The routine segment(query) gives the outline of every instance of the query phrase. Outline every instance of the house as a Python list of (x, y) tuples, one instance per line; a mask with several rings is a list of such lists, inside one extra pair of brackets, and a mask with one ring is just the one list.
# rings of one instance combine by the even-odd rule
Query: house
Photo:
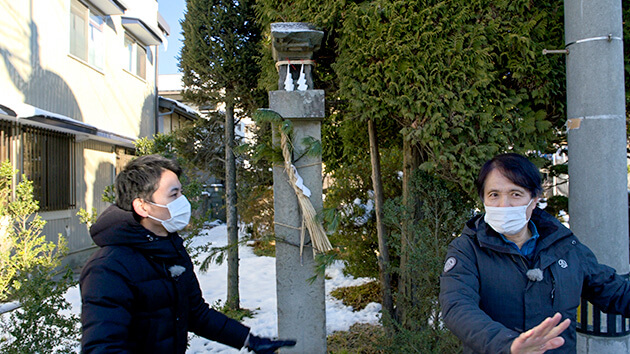
[(3, 14), (3, 23), (0, 29), (0, 160), (10, 160), (14, 167), (34, 182), (35, 196), (39, 202), (40, 214), (47, 222), (43, 232), (49, 240), (56, 240), (59, 233), (67, 238), (70, 252), (66, 260), (71, 265), (82, 264), (94, 248), (86, 225), (81, 223), (76, 215), (80, 208), (102, 212), (109, 204), (102, 201), (103, 190), (114, 183), (115, 174), (134, 154), (134, 141), (165, 130), (160, 112), (163, 106), (156, 93), (158, 50), (168, 35), (169, 27), (158, 13), (158, 0), (0, 0), (0, 10)]
[[(169, 132), (179, 128), (188, 120), (193, 119), (192, 116), (205, 118), (208, 112), (216, 111), (217, 107), (213, 105), (208, 105), (200, 107), (190, 102), (186, 102), (183, 97), (183, 82), (182, 80), (183, 74), (175, 74), (159, 75), (158, 84), (158, 88), (160, 112), (158, 126), (165, 132)], [(211, 219), (226, 220), (225, 205), (225, 191), (223, 181), (223, 176), (215, 176), (198, 170), (199, 175), (195, 176), (200, 180), (204, 181), (204, 188), (201, 198), (199, 207), (193, 211), (194, 215), (199, 216), (204, 215)]]
[(167, 75), (158, 75), (158, 100), (159, 104), (158, 125), (158, 131), (168, 133), (178, 129), (188, 122), (198, 119), (202, 114), (197, 107), (184, 102), (182, 95), (183, 88), (183, 84), (181, 80), (182, 74), (171, 74)]

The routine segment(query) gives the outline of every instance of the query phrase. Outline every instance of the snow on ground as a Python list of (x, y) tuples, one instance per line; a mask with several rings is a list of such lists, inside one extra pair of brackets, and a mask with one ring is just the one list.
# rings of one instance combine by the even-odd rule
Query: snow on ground
[[(240, 246), (239, 251), (239, 286), (241, 302), (241, 307), (256, 311), (254, 317), (244, 319), (243, 323), (251, 328), (253, 334), (270, 337), (277, 337), (277, 320), (275, 270), (275, 257), (259, 257), (254, 255), (252, 247)], [(343, 265), (340, 261), (327, 268), (326, 291), (326, 328), (328, 333), (348, 330), (350, 326), (356, 323), (370, 323), (375, 324), (379, 322), (381, 305), (376, 303), (371, 303), (364, 310), (353, 312), (352, 308), (344, 305), (341, 301), (331, 297), (330, 292), (338, 287), (360, 285), (373, 280), (368, 278), (355, 278), (343, 276)], [(227, 292), (227, 263), (220, 265), (212, 264), (206, 273), (196, 270), (205, 301), (211, 305), (221, 300), (222, 305), (225, 301)], [(191, 336), (187, 353), (247, 353), (247, 350), (236, 350), (230, 347), (196, 336)], [(227, 245), (227, 229), (225, 225), (219, 225), (203, 232), (201, 236), (196, 238), (193, 245), (199, 245), (211, 242), (213, 247), (221, 247)], [(80, 314), (80, 294), (77, 286), (68, 291), (66, 298), (72, 305), (72, 312)]]

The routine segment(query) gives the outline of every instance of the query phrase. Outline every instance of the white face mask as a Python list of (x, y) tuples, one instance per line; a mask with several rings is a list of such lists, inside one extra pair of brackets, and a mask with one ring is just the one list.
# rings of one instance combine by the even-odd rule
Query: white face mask
[(508, 235), (514, 235), (520, 232), (527, 224), (529, 220), (527, 216), (527, 210), (533, 200), (533, 198), (527, 205), (512, 207), (491, 207), (484, 204), (485, 212), (484, 220), (488, 224), (496, 231), (501, 234)]
[(146, 202), (159, 207), (167, 208), (170, 214), (170, 218), (167, 220), (162, 220), (149, 215), (147, 216), (154, 220), (159, 221), (168, 232), (176, 232), (185, 228), (189, 224), (191, 213), (191, 207), (190, 203), (184, 195), (182, 195), (166, 205), (157, 204), (149, 201)]

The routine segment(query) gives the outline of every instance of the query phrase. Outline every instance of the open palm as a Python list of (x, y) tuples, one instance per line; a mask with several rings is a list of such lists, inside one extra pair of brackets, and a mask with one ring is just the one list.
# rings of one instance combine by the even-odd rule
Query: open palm
[(556, 349), (564, 345), (565, 340), (559, 335), (570, 326), (571, 320), (566, 318), (561, 324), (560, 322), (562, 317), (558, 312), (553, 317), (547, 318), (537, 326), (523, 333), (514, 340), (511, 346), (511, 354), (521, 354), (525, 353), (530, 354), (538, 354), (543, 353), (548, 350)]

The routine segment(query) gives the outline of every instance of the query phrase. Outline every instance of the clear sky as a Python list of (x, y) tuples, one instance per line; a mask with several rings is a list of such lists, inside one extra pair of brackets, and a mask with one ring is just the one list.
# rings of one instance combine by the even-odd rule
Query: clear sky
[(179, 72), (177, 57), (180, 55), (181, 48), (183, 44), (183, 36), (181, 35), (182, 29), (181, 31), (180, 21), (183, 20), (186, 4), (186, 0), (161, 0), (158, 4), (160, 13), (164, 18), (170, 27), (170, 35), (168, 38), (168, 45), (166, 51), (164, 45), (160, 46), (159, 51), (158, 58), (159, 74), (175, 74)]

